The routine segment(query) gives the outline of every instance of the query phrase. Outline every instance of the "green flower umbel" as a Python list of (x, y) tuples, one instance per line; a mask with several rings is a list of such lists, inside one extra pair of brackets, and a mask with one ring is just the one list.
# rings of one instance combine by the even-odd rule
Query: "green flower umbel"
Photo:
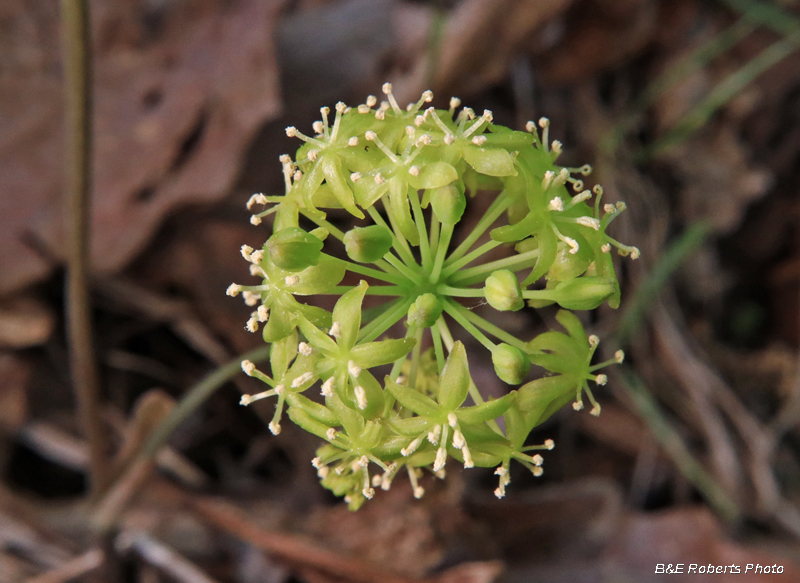
[[(584, 188), (591, 167), (569, 168), (556, 164), (563, 146), (550, 138), (547, 118), (527, 124), (525, 133), (495, 124), (491, 110), (478, 115), (452, 97), (446, 110), (435, 108), (431, 91), (402, 109), (387, 82), (383, 103), (373, 96), (353, 109), (339, 102), (331, 125), (327, 106), (308, 136), (293, 126), (285, 131), (303, 142), (294, 157), (281, 155), (285, 190), (281, 195), (256, 194), (248, 201), (252, 224), (271, 229), (262, 249), (241, 248), (256, 283), (230, 286), (228, 295), (242, 295), (253, 311), (245, 327), (271, 344), (269, 371), (244, 360), (243, 372), (266, 383), (264, 392), (242, 397), (242, 404), (275, 397), (275, 412), (268, 429), (278, 435), (284, 415), (324, 442), (313, 461), (323, 485), (356, 509), (375, 495), (376, 488), (388, 489), (401, 471), (407, 474), (415, 497), (422, 497), (425, 470), (443, 479), (449, 457), (466, 467), (495, 467), (499, 480), (496, 496), (503, 497), (510, 480), (509, 465), (513, 459), (537, 476), (542, 474), (543, 452), (555, 446), (550, 438), (541, 445), (528, 445), (530, 432), (570, 401), (581, 410), (585, 395), (597, 416), (601, 408), (591, 389), (608, 381), (600, 369), (624, 359), (620, 350), (611, 361), (592, 364), (599, 339), (586, 333), (574, 310), (591, 310), (605, 303), (616, 309), (620, 301), (620, 288), (611, 251), (637, 259), (639, 250), (618, 242), (607, 231), (626, 205), (601, 203), (602, 187)], [(523, 339), (501, 327), (502, 321), (475, 313), (477, 302), (498, 311), (517, 312), (559, 304), (557, 319), (567, 333), (552, 331)], [(488, 398), (472, 379), (465, 345), (456, 338), (471, 335), (491, 358), (502, 398)], [(469, 209), (475, 196), (489, 198), (480, 217)], [(339, 227), (343, 211), (358, 221), (345, 232)], [(327, 221), (328, 209), (337, 209), (337, 221)], [(544, 376), (529, 380), (536, 370)]]

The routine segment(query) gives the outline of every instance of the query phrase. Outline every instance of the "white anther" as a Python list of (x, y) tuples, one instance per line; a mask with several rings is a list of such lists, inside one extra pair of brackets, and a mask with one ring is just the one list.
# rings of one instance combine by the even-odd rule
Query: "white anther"
[(438, 445), (439, 439), (441, 433), (442, 425), (435, 425), (433, 429), (427, 433), (427, 437), (428, 441), (433, 445)]
[(608, 214), (613, 214), (617, 212), (617, 211), (616, 207), (612, 204), (605, 204), (603, 207), (604, 212)]
[(593, 334), (588, 337), (588, 342), (591, 348), (596, 348), (599, 344), (600, 340), (598, 336)]
[(471, 452), (465, 442), (461, 449), (464, 463), (464, 467), (467, 469), (474, 467), (474, 462), (471, 456)]
[(249, 406), (253, 401), (254, 400), (251, 395), (242, 395), (239, 404), (243, 406)]
[(414, 126), (406, 126), (405, 131), (408, 137), (412, 139), (414, 138), (416, 131)]
[(323, 466), (317, 470), (317, 475), (320, 479), (324, 479), (328, 476), (330, 469), (328, 466)]
[(333, 387), (334, 383), (334, 377), (332, 376), (327, 379), (323, 384), (321, 388), (321, 394), (326, 397), (332, 397), (334, 393)]
[(504, 466), (500, 466), (495, 470), (494, 474), (502, 477), (506, 475), (507, 474), (507, 470)]
[(457, 449), (462, 449), (466, 444), (466, 442), (462, 432), (459, 430), (455, 430), (453, 437), (453, 446)]
[[(250, 291), (243, 291), (242, 294), (246, 305), (251, 307), (255, 306), (260, 302), (261, 296), (259, 293)], [(258, 268), (255, 264), (250, 266)]]
[(360, 172), (352, 172), (350, 176), (351, 181), (355, 183), (356, 182), (361, 179), (362, 176)]
[[(274, 390), (276, 394), (278, 396), (285, 393), (286, 389), (284, 384), (280, 384), (276, 386)], [(295, 389), (294, 384), (292, 385)]]
[(577, 401), (573, 403), (573, 408), (575, 411), (579, 411), (583, 409), (584, 405), (582, 401)]
[(539, 127), (544, 128), (548, 127), (550, 125), (550, 121), (547, 117), (543, 117), (538, 120)]
[(419, 176), (420, 172), (420, 167), (416, 165), (414, 165), (410, 167), (408, 171), (410, 175), (415, 176)]
[(444, 136), (444, 140), (443, 140), (446, 145), (452, 145), (455, 141), (456, 137), (452, 134), (449, 133)]
[(481, 136), (477, 136), (473, 137), (471, 141), (473, 145), (481, 146), (487, 142), (487, 137), (483, 135), (479, 135)]
[(258, 249), (260, 250), (253, 251), (250, 256), (250, 259), (252, 263), (256, 264), (260, 264), (262, 260), (264, 255), (264, 251), (262, 249)]
[(262, 220), (258, 215), (252, 215), (250, 219), (250, 223), (255, 226), (257, 226), (261, 224)]
[(554, 449), (555, 445), (554, 440), (550, 439), (546, 439), (544, 443), (544, 447), (548, 450), (550, 450)]
[(358, 366), (352, 359), (348, 363), (348, 371), (352, 376), (357, 378), (362, 372), (362, 367)]
[(548, 208), (552, 211), (559, 211), (557, 212), (563, 211), (564, 207), (563, 200), (559, 197), (554, 197), (549, 203)]
[(617, 350), (614, 355), (615, 361), (619, 364), (623, 363), (623, 362), (625, 358), (625, 354), (623, 350)]
[(246, 324), (246, 330), (252, 333), (258, 332), (258, 324), (257, 317), (254, 313), (251, 317)]
[(333, 428), (328, 428), (326, 432), (326, 438), (330, 441), (332, 441), (336, 439), (337, 433), (335, 429)]
[(576, 222), (581, 225), (591, 228), (595, 230), (599, 230), (601, 225), (600, 226), (600, 221), (592, 217), (585, 216), (577, 218)]
[(405, 457), (411, 455), (418, 449), (422, 442), (425, 436), (419, 436), (413, 440), (406, 448), (401, 448), (401, 454)]
[(586, 165), (581, 166), (579, 170), (579, 171), (583, 176), (587, 176), (591, 174), (592, 170), (592, 166), (588, 164), (584, 164)]
[(291, 384), (291, 388), (298, 388), (309, 381), (313, 379), (314, 374), (310, 372), (306, 372), (299, 376), (294, 379)]
[(364, 388), (360, 386), (355, 386), (354, 393), (356, 400), (357, 405), (359, 409), (364, 410), (366, 409), (368, 404)]
[(248, 261), (251, 261), (251, 255), (253, 252), (253, 248), (248, 245), (242, 245), (240, 251), (243, 258)]
[(345, 103), (340, 101), (336, 103), (335, 108), (337, 112), (342, 113), (347, 107)]
[(392, 91), (392, 84), (387, 82), (382, 85), (382, 92), (387, 95), (391, 93)]
[(249, 211), (255, 204), (260, 204), (264, 205), (268, 203), (266, 196), (262, 193), (253, 194), (248, 200), (246, 207)]
[(310, 161), (314, 162), (318, 159), (319, 151), (319, 150), (312, 149), (307, 152), (307, 156)]
[(359, 142), (358, 137), (354, 136), (348, 139), (348, 146), (353, 147), (358, 146)]
[(607, 243), (601, 246), (601, 251), (604, 253), (609, 253), (611, 250), (611, 245)]
[(261, 269), (259, 265), (251, 264), (249, 267), (249, 271), (252, 276), (259, 277), (263, 275), (263, 271)]
[(585, 185), (583, 181), (581, 180), (574, 180), (572, 183), (573, 190), (576, 192), (579, 192), (583, 190)]
[(256, 365), (252, 361), (248, 360), (243, 360), (241, 363), (241, 367), (243, 371), (247, 376), (251, 376), (256, 369)]
[(376, 474), (372, 476), (372, 478), (371, 482), (373, 487), (379, 487), (382, 485), (383, 479), (381, 475)]
[(297, 133), (297, 129), (293, 126), (290, 126), (286, 128), (286, 135), (289, 137), (296, 137)]
[(630, 255), (632, 260), (637, 260), (640, 256), (640, 250), (636, 247), (632, 247)]
[(369, 463), (369, 459), (366, 455), (362, 455), (359, 459), (358, 461), (358, 465), (363, 468), (367, 467)]
[(502, 499), (505, 495), (505, 494), (504, 490), (499, 487), (497, 488), (496, 488), (494, 492), (495, 496), (499, 499)]
[(341, 337), (341, 324), (338, 322), (333, 322), (331, 327), (329, 331), (329, 335), (337, 339)]
[(282, 165), (290, 165), (292, 162), (291, 156), (287, 154), (283, 154), (279, 156), (279, 161), (280, 161)]
[(414, 488), (413, 493), (415, 499), (421, 499), (424, 495), (425, 491), (423, 487), (418, 486)]
[(425, 123), (425, 117), (421, 115), (419, 115), (415, 117), (414, 124), (415, 126), (419, 127)]
[(313, 130), (318, 134), (323, 134), (324, 130), (324, 125), (322, 121), (315, 121), (312, 125)]
[(380, 172), (375, 175), (374, 180), (376, 184), (383, 184), (387, 181), (385, 179)]
[(554, 140), (551, 145), (551, 151), (557, 154), (561, 154), (563, 146), (561, 142), (557, 140)]
[(227, 288), (226, 293), (226, 295), (233, 297), (235, 297), (240, 293), (242, 292), (242, 286), (238, 284), (232, 284)]
[(369, 141), (373, 141), (377, 138), (377, 134), (373, 131), (370, 130), (365, 133), (365, 139)]
[(371, 108), (372, 107), (377, 103), (377, 97), (373, 95), (369, 95), (366, 100), (366, 105)]
[(579, 249), (579, 245), (576, 240), (565, 236), (563, 240), (569, 247), (570, 245), (570, 249), (569, 254), (574, 254), (578, 253)]
[(422, 146), (429, 145), (433, 141), (432, 140), (431, 136), (427, 134), (424, 134), (418, 138), (415, 143), (416, 146)]
[(293, 179), (296, 183), (298, 181), (303, 177), (303, 173), (299, 170), (297, 170), (293, 175)]
[(447, 417), (448, 423), (449, 424), (451, 428), (456, 428), (458, 423), (457, 417), (455, 413), (454, 412), (450, 412)]
[(268, 427), (270, 431), (273, 435), (279, 435), (281, 431), (281, 427), (280, 424), (273, 421), (268, 424)]
[(549, 170), (544, 173), (542, 184), (543, 190), (548, 190), (553, 182), (556, 176), (554, 172)]
[(592, 189), (593, 193), (597, 195), (602, 195), (604, 191), (603, 187), (601, 185), (597, 184)]
[(535, 122), (531, 121), (528, 121), (525, 126), (526, 131), (530, 133), (535, 133), (536, 131), (536, 126)]
[(456, 108), (461, 104), (461, 100), (457, 97), (451, 97), (450, 101), (449, 102), (449, 108), (452, 110)]
[(434, 462), (433, 471), (435, 472), (439, 471), (445, 467), (447, 454), (444, 447), (440, 447), (437, 451), (436, 457)]
[(303, 355), (305, 356), (309, 356), (312, 354), (313, 350), (311, 346), (308, 343), (304, 342), (300, 342), (298, 345), (298, 352)]
[(371, 107), (365, 104), (363, 104), (358, 106), (357, 110), (359, 114), (365, 114), (369, 112)]
[(532, 474), (536, 477), (541, 477), (543, 474), (543, 469), (540, 467), (534, 467), (532, 471)]
[(295, 285), (299, 283), (300, 279), (298, 275), (289, 275), (284, 278), (285, 285), (290, 286)]
[(427, 103), (431, 102), (433, 99), (433, 92), (430, 90), (425, 90), (422, 94), (422, 99)]
[(257, 314), (259, 322), (264, 323), (268, 321), (269, 317), (269, 308), (262, 304), (257, 309)]
[(626, 210), (627, 206), (623, 201), (620, 201), (615, 204), (615, 205), (618, 211), (621, 212), (625, 210)]
[(606, 374), (598, 374), (595, 378), (595, 383), (598, 385), (603, 386), (601, 385), (606, 385), (608, 381), (608, 378)]

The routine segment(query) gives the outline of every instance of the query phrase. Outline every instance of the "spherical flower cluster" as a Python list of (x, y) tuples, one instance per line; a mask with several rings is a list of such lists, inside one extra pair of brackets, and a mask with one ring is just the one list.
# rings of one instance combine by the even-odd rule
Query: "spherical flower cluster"
[[(303, 141), (294, 158), (281, 156), (286, 194), (279, 196), (253, 195), (247, 208), (263, 207), (250, 221), (257, 225), (274, 213), (271, 236), (259, 251), (244, 245), (241, 252), (258, 284), (229, 286), (228, 295), (241, 294), (254, 310), (245, 327), (272, 345), (268, 375), (246, 360), (241, 369), (269, 386), (265, 392), (242, 397), (242, 404), (274, 396), (277, 408), (269, 430), (279, 434), (284, 411), (293, 422), (325, 441), (313, 462), (324, 485), (356, 509), (379, 488), (388, 489), (399, 470), (407, 471), (415, 496), (424, 494), (418, 480), (424, 468), (443, 478), (448, 458), (469, 467), (495, 467), (500, 482), (495, 495), (502, 497), (510, 480), (509, 465), (512, 458), (540, 476), (543, 457), (534, 451), (553, 449), (552, 439), (541, 445), (525, 445), (531, 431), (568, 402), (581, 409), (585, 393), (596, 416), (601, 412), (588, 384), (605, 385), (607, 377), (597, 371), (624, 358), (620, 350), (610, 362), (591, 364), (599, 339), (587, 335), (573, 310), (590, 310), (605, 302), (617, 308), (621, 297), (610, 250), (638, 258), (638, 249), (621, 244), (606, 233), (611, 222), (625, 209), (623, 204), (601, 206), (602, 188), (586, 190), (580, 177), (592, 169), (558, 167), (561, 143), (548, 141), (549, 123), (545, 117), (522, 133), (494, 124), (490, 110), (478, 116), (454, 97), (447, 111), (424, 106), (434, 98), (427, 90), (418, 102), (401, 109), (386, 83), (381, 105), (373, 95), (355, 109), (338, 102), (332, 126), (326, 106), (310, 137), (290, 126), (286, 133)], [(549, 331), (529, 340), (518, 338), (461, 304), (471, 298), (502, 312), (559, 304), (557, 319), (567, 332)], [(485, 398), (471, 377), (465, 347), (450, 333), (452, 324), (462, 328), (489, 351), (498, 377), (510, 385), (521, 385), (536, 366), (545, 374), (498, 399)], [(451, 244), (455, 229), (474, 197), (492, 197), (488, 209), (458, 245)], [(363, 224), (344, 233), (327, 220), (326, 209), (344, 209)], [(301, 300), (313, 295), (338, 295), (332, 313)], [(507, 258), (487, 260), (487, 254), (501, 245), (508, 248)], [(348, 271), (362, 279), (358, 285), (341, 285)], [(405, 325), (399, 338), (385, 337), (399, 321)], [(384, 302), (362, 310), (367, 294)], [(316, 386), (322, 395), (314, 400), (303, 394)], [(312, 231), (301, 227), (301, 216), (317, 226)], [(504, 217), (505, 225), (491, 228)]]

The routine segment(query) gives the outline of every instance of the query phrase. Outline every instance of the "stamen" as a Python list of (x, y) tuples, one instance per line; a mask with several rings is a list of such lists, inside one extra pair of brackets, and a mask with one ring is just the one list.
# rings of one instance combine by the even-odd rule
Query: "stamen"
[(335, 377), (331, 376), (324, 382), (321, 388), (321, 394), (326, 397), (332, 397), (334, 393), (334, 378)]
[(348, 371), (352, 376), (357, 378), (362, 372), (362, 368), (356, 364), (352, 359), (348, 363)]
[(252, 376), (252, 375), (256, 368), (256, 365), (252, 361), (248, 360), (243, 360), (241, 363), (241, 367), (244, 373), (248, 376)]
[(235, 297), (240, 293), (242, 292), (242, 286), (238, 284), (232, 284), (227, 288), (226, 293), (226, 295), (233, 297)]
[(564, 207), (563, 200), (559, 197), (555, 197), (550, 201), (548, 206), (549, 210), (554, 211), (563, 211)]
[(366, 409), (368, 404), (364, 388), (360, 386), (355, 386), (354, 393), (356, 400), (357, 405), (359, 409), (364, 410)]
[(294, 379), (291, 384), (291, 388), (299, 388), (304, 384), (312, 380), (314, 377), (313, 373), (307, 372), (299, 376)]
[(300, 277), (297, 275), (289, 275), (284, 278), (284, 283), (288, 286), (296, 285), (300, 281)]
[(269, 309), (266, 305), (262, 305), (258, 307), (257, 311), (259, 322), (264, 323), (268, 322), (269, 316)]
[(457, 107), (461, 104), (461, 100), (459, 98), (455, 97), (451, 97), (449, 103), (449, 112), (452, 114)]
[(333, 322), (331, 327), (329, 331), (329, 335), (333, 337), (338, 339), (341, 338), (341, 324), (338, 322)]
[(402, 111), (393, 95), (392, 90), (392, 83), (384, 83), (382, 87), (382, 91), (387, 97), (392, 108), (396, 114), (402, 114)]
[(619, 350), (615, 352), (614, 357), (617, 363), (619, 364), (623, 363), (623, 362), (625, 358), (625, 354), (623, 350)]
[(273, 435), (279, 435), (281, 432), (281, 428), (280, 424), (273, 421), (268, 424), (268, 427), (270, 431)]

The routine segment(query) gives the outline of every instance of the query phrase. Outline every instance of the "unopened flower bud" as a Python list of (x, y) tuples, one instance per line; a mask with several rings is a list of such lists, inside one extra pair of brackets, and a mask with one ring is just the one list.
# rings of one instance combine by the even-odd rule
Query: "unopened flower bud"
[(554, 289), (556, 302), (564, 308), (571, 310), (588, 310), (596, 308), (615, 292), (616, 287), (613, 279), (599, 276), (580, 277), (559, 283)]
[(373, 225), (366, 227), (356, 227), (346, 233), (343, 239), (348, 257), (354, 261), (362, 263), (373, 263), (381, 259), (391, 249), (393, 241), (391, 232), (385, 227), (381, 225)]
[(439, 221), (444, 224), (453, 225), (459, 222), (466, 208), (466, 198), (463, 192), (453, 184), (450, 184), (433, 190), (431, 200), (431, 205), (436, 216)]
[(484, 294), (487, 301), (492, 307), (499, 311), (516, 311), (524, 307), (524, 302), (518, 280), (515, 274), (508, 270), (499, 270), (494, 272), (487, 278), (484, 290)]
[(292, 271), (299, 271), (318, 263), (323, 245), (322, 241), (317, 237), (297, 227), (289, 227), (272, 235), (266, 243), (266, 249), (272, 262), (280, 268)]
[(427, 293), (418, 296), (408, 311), (407, 326), (425, 328), (433, 326), (441, 315), (443, 308), (442, 304), (434, 294)]
[(509, 384), (521, 384), (530, 370), (530, 360), (527, 354), (517, 348), (501, 342), (492, 352), (492, 359), (495, 369), (496, 374), (500, 379)]

